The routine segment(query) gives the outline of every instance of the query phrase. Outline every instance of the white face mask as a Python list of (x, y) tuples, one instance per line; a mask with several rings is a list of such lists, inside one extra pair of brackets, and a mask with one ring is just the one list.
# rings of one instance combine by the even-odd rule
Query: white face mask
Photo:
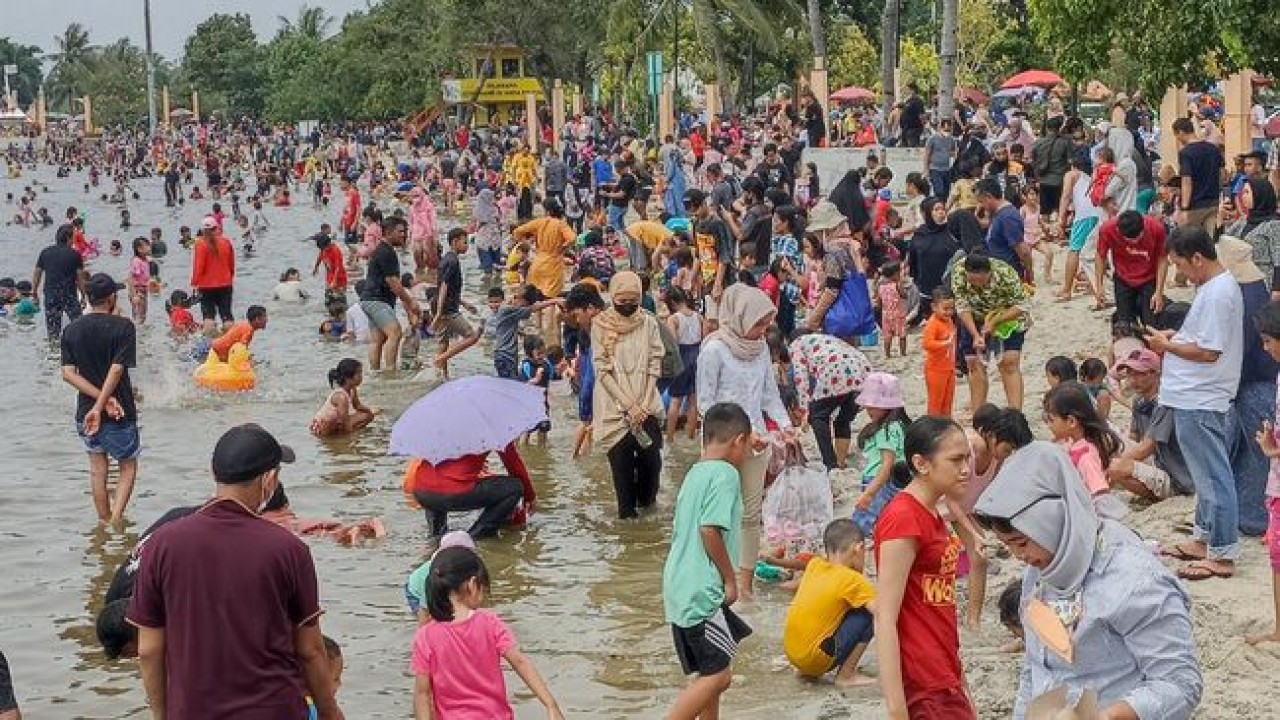
[(270, 474), (270, 472), (263, 476), (262, 485), (264, 492), (258, 505), (256, 512), (260, 514), (264, 511), (274, 494), (276, 488), (273, 486), (269, 492), (267, 490)]

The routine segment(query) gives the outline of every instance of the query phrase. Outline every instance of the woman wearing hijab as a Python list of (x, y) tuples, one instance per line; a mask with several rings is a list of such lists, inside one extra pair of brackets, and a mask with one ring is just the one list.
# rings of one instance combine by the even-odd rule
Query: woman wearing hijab
[(1115, 170), (1107, 184), (1104, 197), (1115, 199), (1116, 207), (1114, 211), (1117, 215), (1128, 210), (1137, 209), (1138, 185), (1138, 169), (1134, 160), (1135, 148), (1133, 133), (1124, 127), (1112, 127), (1106, 134), (1106, 144), (1113, 152), (1115, 159)]
[(410, 193), (411, 204), (409, 216), (409, 243), (411, 252), (414, 259), (416, 272), (420, 276), (424, 275), (428, 270), (433, 271), (438, 267), (440, 258), (439, 247), (436, 235), (438, 225), (436, 209), (426, 192), (419, 186), (414, 186)]
[(1225, 234), (1240, 238), (1253, 247), (1253, 262), (1264, 275), (1264, 279), (1272, 293), (1272, 299), (1280, 299), (1280, 251), (1280, 218), (1277, 214), (1277, 196), (1274, 188), (1266, 179), (1250, 178), (1245, 183), (1238, 196), (1238, 203), (1246, 215), (1227, 228)]
[(868, 207), (861, 189), (862, 177), (857, 170), (849, 170), (833, 189), (828, 199), (839, 211), (847, 223), (846, 233), (852, 235), (858, 234), (865, 230), (872, 220)]
[[(781, 399), (765, 335), (776, 315), (776, 308), (762, 290), (740, 283), (726, 288), (721, 299), (719, 329), (706, 337), (699, 355), (696, 385), (700, 408), (707, 408), (723, 401), (741, 405), (751, 419), (753, 431), (759, 439), (767, 434), (765, 415), (782, 430), (789, 430), (791, 425), (788, 413)], [(761, 511), (765, 476), (770, 454), (763, 441), (757, 441), (758, 454), (748, 458), (741, 470), (743, 497), (742, 539), (738, 561), (738, 586), (741, 597), (750, 597), (761, 529)]]
[(913, 279), (920, 292), (921, 302), (920, 320), (926, 319), (930, 314), (932, 292), (943, 283), (943, 278), (952, 261), (962, 249), (960, 243), (952, 235), (948, 228), (948, 218), (945, 205), (940, 199), (930, 197), (924, 200), (921, 206), (922, 224), (913, 234), (908, 250), (908, 264)]
[(994, 533), (1013, 555), (1028, 565), (1023, 578), (1020, 608), (1026, 643), (1025, 663), (1014, 707), (1014, 720), (1025, 718), (1030, 700), (1062, 685), (1074, 696), (1087, 689), (1097, 691), (1101, 718), (1189, 719), (1200, 701), (1203, 685), (1189, 614), (1190, 599), (1186, 591), (1136, 534), (1117, 521), (1099, 519), (1066, 453), (1051, 442), (1034, 442), (1010, 456), (975, 506), (975, 520)]
[(592, 360), (595, 376), (592, 413), (594, 443), (606, 452), (612, 475), (620, 519), (636, 518), (640, 509), (651, 507), (657, 498), (662, 461), (661, 397), (657, 389), (664, 349), (657, 318), (640, 308), (642, 286), (640, 276), (625, 270), (613, 276), (609, 286), (613, 306), (593, 317), (590, 331)]
[(490, 272), (502, 263), (500, 254), (503, 236), (501, 224), (501, 213), (493, 190), (485, 188), (478, 193), (473, 218), (476, 229), (474, 235), (477, 254), (483, 272)]
[[(866, 279), (866, 265), (857, 243), (861, 242), (861, 234), (851, 233), (848, 217), (851, 211), (842, 210), (833, 200), (817, 203), (811, 212), (807, 230), (821, 241), (824, 250), (823, 267), (823, 287), (815, 306), (810, 309), (806, 317), (806, 328), (813, 332), (827, 332), (857, 346), (860, 336), (870, 333), (874, 328), (874, 317), (871, 313), (870, 291)], [(857, 296), (854, 305), (863, 313), (862, 317), (842, 319), (854, 330), (848, 333), (839, 332), (828, 323), (828, 313), (836, 304), (845, 288), (846, 282), (855, 282), (848, 292)], [(871, 221), (861, 202), (861, 192), (856, 187), (846, 188), (845, 200), (855, 204), (846, 206), (854, 210), (861, 207), (861, 213), (853, 212), (855, 216)], [(849, 176), (840, 182), (844, 187)]]

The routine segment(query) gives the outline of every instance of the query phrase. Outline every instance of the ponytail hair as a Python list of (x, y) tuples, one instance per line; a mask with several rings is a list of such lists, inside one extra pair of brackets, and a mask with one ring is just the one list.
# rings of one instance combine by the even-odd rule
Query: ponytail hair
[(915, 476), (916, 472), (913, 461), (915, 457), (931, 458), (935, 454), (943, 439), (952, 432), (963, 432), (962, 428), (952, 420), (935, 416), (924, 416), (911, 423), (906, 429), (904, 437), (904, 459), (896, 462), (892, 470), (891, 481), (897, 488), (905, 488)]
[(441, 622), (448, 622), (454, 619), (455, 614), (450, 595), (459, 590), (473, 579), (477, 580), (481, 588), (487, 592), (490, 586), (490, 578), (486, 567), (481, 559), (473, 550), (463, 547), (448, 547), (440, 550), (433, 556), (427, 583), (427, 608), (432, 619)]
[(352, 358), (345, 358), (328, 372), (328, 381), (331, 388), (339, 387), (344, 385), (361, 371), (362, 365), (360, 361)]

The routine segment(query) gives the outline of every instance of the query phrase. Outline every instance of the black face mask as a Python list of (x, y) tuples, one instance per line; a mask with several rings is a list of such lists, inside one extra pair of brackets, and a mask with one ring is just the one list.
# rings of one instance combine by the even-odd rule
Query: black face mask
[(630, 317), (636, 313), (639, 308), (639, 304), (624, 303), (626, 304), (615, 303), (614, 308), (618, 313), (624, 317)]

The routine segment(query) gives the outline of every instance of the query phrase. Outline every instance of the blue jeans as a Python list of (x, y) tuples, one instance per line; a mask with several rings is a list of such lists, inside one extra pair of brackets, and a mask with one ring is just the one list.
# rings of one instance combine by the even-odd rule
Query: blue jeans
[(930, 195), (945, 202), (949, 194), (951, 184), (949, 170), (933, 170), (929, 170)]
[(838, 669), (846, 663), (858, 645), (868, 644), (874, 637), (873, 616), (866, 608), (859, 607), (847, 611), (835, 633), (821, 643), (820, 649), (835, 660), (832, 669)]
[(607, 210), (607, 222), (609, 226), (614, 228), (619, 234), (625, 231), (625, 216), (628, 208), (624, 206), (620, 207), (610, 204)]
[(1207, 543), (1209, 559), (1233, 561), (1239, 554), (1238, 506), (1235, 479), (1228, 452), (1230, 434), (1227, 413), (1207, 410), (1192, 410), (1174, 409), (1175, 432), (1189, 470), (1195, 482), (1197, 496), (1194, 534), (1196, 539)]
[(1268, 514), (1265, 505), (1265, 489), (1267, 485), (1270, 463), (1255, 440), (1255, 434), (1264, 421), (1273, 421), (1276, 387), (1274, 382), (1242, 382), (1227, 417), (1229, 459), (1234, 472), (1238, 504), (1240, 533), (1251, 536), (1260, 536), (1267, 530)]

